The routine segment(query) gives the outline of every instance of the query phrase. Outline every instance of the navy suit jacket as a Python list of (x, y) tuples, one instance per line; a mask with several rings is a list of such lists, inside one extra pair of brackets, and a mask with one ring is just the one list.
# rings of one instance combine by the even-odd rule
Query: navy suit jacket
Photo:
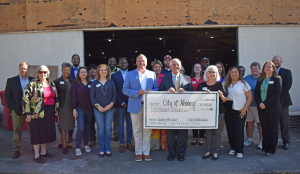
[[(14, 110), (18, 116), (24, 115), (22, 113), (22, 108), (23, 92), (20, 81), (19, 75), (16, 76), (8, 79), (7, 80), (7, 81), (5, 89), (5, 100), (7, 107), (10, 111)], [(34, 77), (28, 76), (28, 80), (31, 81), (33, 78)]]
[(129, 97), (123, 94), (125, 93), (122, 92), (123, 88), (123, 85), (124, 81), (121, 71), (119, 71), (111, 75), (111, 79), (114, 83), (116, 88), (117, 96), (117, 101), (115, 105), (116, 108), (123, 108), (122, 106), (122, 102), (123, 103), (125, 102), (127, 105), (128, 103), (128, 99)]
[(292, 104), (292, 102), (289, 91), (291, 89), (292, 85), (292, 80), (293, 82), (291, 70), (285, 69), (281, 67), (279, 71), (278, 75), (281, 76), (282, 80), (282, 88), (280, 97), (281, 107), (285, 107), (293, 105)]
[[(175, 85), (174, 85), (172, 77), (172, 73), (170, 74), (169, 74), (163, 77), (162, 78), (159, 89), (159, 91), (168, 91), (170, 87), (173, 87), (175, 90)], [(194, 89), (193, 87), (189, 76), (181, 74), (180, 72), (179, 75), (179, 79), (180, 79), (179, 81), (180, 85), (179, 83), (179, 88), (183, 88), (186, 91), (194, 91)]]
[[(76, 77), (74, 73), (74, 69), (72, 65), (70, 76), (70, 78), (73, 80), (75, 80)], [(78, 66), (79, 69), (81, 66)]]

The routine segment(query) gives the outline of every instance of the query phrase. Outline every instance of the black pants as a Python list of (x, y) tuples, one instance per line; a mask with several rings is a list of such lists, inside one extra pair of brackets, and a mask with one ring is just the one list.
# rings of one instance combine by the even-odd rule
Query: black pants
[(69, 138), (70, 136), (72, 139), (73, 133), (73, 128), (72, 130), (68, 130), (68, 134), (67, 132)]
[(266, 113), (265, 110), (259, 109), (258, 108), (258, 112), (261, 125), (262, 129), (263, 136), (262, 147), (263, 145), (262, 151), (268, 152), (273, 154), (276, 152), (276, 148), (278, 141), (278, 120), (280, 116), (281, 113), (280, 112), (276, 113)]
[(224, 103), (224, 106), (226, 111), (225, 115), (225, 119), (228, 137), (231, 148), (231, 149), (236, 151), (236, 153), (243, 153), (244, 141), (244, 128), (246, 117), (241, 118), (240, 116), (240, 112), (236, 110), (233, 110), (232, 107), (233, 102), (232, 101), (228, 101)]
[(281, 135), (283, 142), (283, 144), (290, 143), (290, 137), (289, 120), (289, 106), (285, 107), (284, 108), (283, 106), (282, 111), (279, 118), (281, 131)]
[(96, 122), (95, 119), (94, 112), (93, 114), (93, 118), (92, 116), (91, 124), (90, 129), (91, 127), (90, 132), (90, 141), (96, 141), (96, 137), (95, 122)]
[(194, 129), (192, 130), (193, 134), (193, 138), (198, 138), (199, 135), (201, 137), (199, 138), (204, 138), (205, 130), (206, 129)]
[[(176, 155), (176, 145), (177, 147), (177, 154), (180, 155), (185, 155), (186, 153), (188, 137), (188, 130), (186, 129), (177, 129), (179, 130), (173, 129), (167, 129), (166, 131), (167, 143), (169, 154), (174, 155)], [(177, 135), (177, 145), (176, 142), (175, 135)]]

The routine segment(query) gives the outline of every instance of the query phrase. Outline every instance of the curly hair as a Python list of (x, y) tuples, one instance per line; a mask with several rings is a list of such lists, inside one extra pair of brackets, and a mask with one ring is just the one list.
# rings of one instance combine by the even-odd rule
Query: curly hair
[(110, 67), (106, 64), (100, 64), (97, 68), (97, 74), (96, 72), (97, 78), (97, 80), (100, 80), (100, 68), (105, 67), (107, 71), (106, 79), (109, 80), (111, 80), (111, 72)]
[(86, 67), (80, 67), (76, 76), (75, 80), (78, 84), (82, 86), (83, 84), (79, 75), (81, 70), (81, 69), (85, 69), (87, 73), (86, 81), (89, 83), (90, 81), (87, 69)]

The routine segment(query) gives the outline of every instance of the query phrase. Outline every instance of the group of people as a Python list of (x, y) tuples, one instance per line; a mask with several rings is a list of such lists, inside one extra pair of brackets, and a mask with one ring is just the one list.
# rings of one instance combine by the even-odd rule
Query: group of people
[[(111, 157), (111, 139), (113, 134), (114, 141), (120, 141), (119, 152), (122, 153), (127, 149), (136, 153), (135, 161), (151, 161), (150, 151), (167, 150), (169, 154), (167, 160), (172, 161), (177, 154), (179, 161), (184, 161), (188, 142), (188, 129), (145, 129), (143, 125), (144, 99), (144, 94), (150, 91), (166, 91), (170, 93), (183, 93), (187, 91), (202, 91), (208, 93), (215, 91), (219, 96), (219, 102), (218, 129), (193, 129), (193, 136), (192, 145), (206, 145), (206, 151), (201, 158), (206, 159), (210, 157), (214, 160), (218, 160), (218, 151), (222, 145), (225, 124), (231, 149), (228, 154), (243, 158), (243, 147), (253, 144), (252, 136), (255, 122), (257, 123), (260, 137), (258, 147), (261, 155), (271, 156), (275, 153), (278, 140), (278, 121), (280, 121), (281, 134), (285, 150), (289, 149), (290, 142), (289, 131), (289, 107), (292, 103), (289, 93), (292, 83), (292, 75), (290, 70), (281, 67), (282, 59), (279, 55), (263, 65), (262, 71), (259, 62), (254, 62), (250, 65), (251, 73), (244, 78), (245, 68), (241, 66), (234, 66), (229, 69), (226, 76), (224, 66), (220, 61), (211, 66), (208, 58), (202, 58), (200, 63), (193, 64), (191, 76), (187, 76), (179, 59), (166, 55), (163, 61), (165, 68), (160, 60), (151, 61), (152, 71), (147, 69), (147, 57), (141, 53), (136, 59), (137, 70), (128, 71), (127, 57), (120, 57), (117, 69), (117, 60), (113, 57), (108, 60), (108, 64), (100, 64), (99, 66), (92, 64), (87, 67), (80, 67), (80, 55), (74, 54), (71, 59), (72, 65), (68, 63), (62, 63), (62, 76), (54, 81), (49, 80), (50, 72), (47, 66), (43, 65), (36, 68), (36, 78), (28, 76), (29, 63), (23, 62), (19, 64), (19, 75), (8, 79), (5, 91), (5, 98), (8, 108), (12, 113), (14, 132), (12, 145), (14, 149), (13, 159), (19, 158), (23, 123), (27, 122), (29, 128), (31, 144), (34, 151), (33, 162), (45, 163), (44, 157), (51, 157), (55, 156), (47, 151), (46, 144), (56, 141), (55, 123), (57, 121), (61, 136), (58, 148), (62, 149), (63, 154), (67, 154), (72, 146), (68, 145), (72, 140), (76, 118), (77, 124), (75, 155), (82, 156), (82, 140), (84, 152), (90, 152), (97, 139), (99, 147), (98, 153), (99, 157)], [(244, 143), (244, 130), (245, 120), (246, 124), (247, 139)], [(126, 141), (124, 130), (124, 122), (126, 122)], [(134, 137), (135, 147), (132, 146), (132, 137)]]

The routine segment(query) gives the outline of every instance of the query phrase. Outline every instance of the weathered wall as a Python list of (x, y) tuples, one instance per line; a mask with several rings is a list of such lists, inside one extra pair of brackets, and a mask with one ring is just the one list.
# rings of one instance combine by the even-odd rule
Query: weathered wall
[(81, 64), (85, 63), (84, 62), (84, 50), (83, 31), (70, 31), (66, 32), (51, 32), (16, 34), (0, 34), (0, 54), (1, 52), (0, 59), (1, 60), (0, 67), (1, 72), (0, 79), (0, 91), (4, 90), (7, 78), (18, 75), (18, 63), (25, 61), (32, 65), (54, 65), (58, 66), (58, 77), (61, 76), (61, 65), (63, 62), (67, 62), (71, 63), (71, 57), (73, 54), (77, 54), (81, 56)]
[(290, 108), (291, 111), (300, 111), (300, 94), (298, 90), (298, 86), (300, 86), (300, 81), (297, 74), (300, 74), (299, 62), (300, 48), (299, 50), (300, 40), (300, 27), (239, 27), (238, 29), (239, 65), (242, 65), (246, 67), (246, 74), (250, 74), (250, 64), (255, 61), (259, 62), (262, 66), (267, 61), (271, 61), (275, 55), (280, 55), (283, 60), (282, 67), (286, 68), (291, 70), (293, 75), (293, 84), (290, 93), (292, 98), (293, 104)]
[(203, 25), (260, 25), (291, 24), (300, 24), (300, 0), (202, 0), (128, 0), (44, 0), (40, 1), (28, 0), (0, 0), (0, 32), (33, 31), (74, 29), (91, 28), (124, 27), (170, 26)]

